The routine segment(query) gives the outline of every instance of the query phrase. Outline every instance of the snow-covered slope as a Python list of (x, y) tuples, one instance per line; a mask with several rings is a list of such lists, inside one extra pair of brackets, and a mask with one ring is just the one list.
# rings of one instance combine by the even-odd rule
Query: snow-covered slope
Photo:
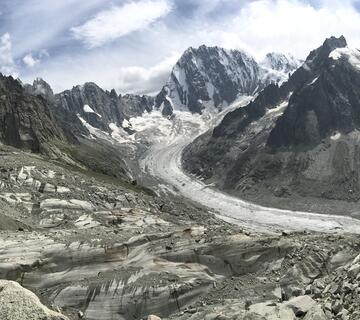
[(263, 76), (264, 82), (272, 82), (281, 83), (288, 79), (289, 75), (301, 66), (302, 62), (301, 60), (296, 59), (293, 55), (273, 52), (272, 53), (268, 53), (260, 64), (261, 67), (264, 72)]
[(289, 73), (298, 68), (300, 64), (295, 58), (289, 55), (278, 54), (272, 53), (267, 55), (267, 59), (263, 62), (259, 63), (251, 56), (243, 51), (235, 50), (227, 50), (217, 47), (207, 47), (203, 45), (197, 49), (189, 48), (182, 56), (174, 67), (168, 81), (157, 97), (155, 107), (161, 111), (164, 115), (171, 115), (174, 110), (186, 110), (196, 113), (200, 113), (205, 109), (215, 108), (220, 110), (227, 106), (237, 99), (238, 96), (245, 95), (253, 95), (259, 92), (267, 85), (272, 82), (281, 82), (287, 79)]

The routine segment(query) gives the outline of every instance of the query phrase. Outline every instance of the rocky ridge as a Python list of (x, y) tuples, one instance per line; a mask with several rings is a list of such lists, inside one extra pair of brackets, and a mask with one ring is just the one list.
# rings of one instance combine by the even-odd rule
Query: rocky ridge
[(65, 91), (55, 95), (55, 107), (61, 110), (65, 109), (74, 113), (95, 128), (108, 132), (112, 131), (109, 125), (112, 124), (122, 128), (123, 122), (127, 120), (131, 117), (141, 116), (145, 111), (149, 112), (152, 110), (154, 102), (153, 98), (148, 96), (138, 96), (129, 94), (122, 96), (117, 94), (114, 89), (109, 92), (102, 89), (94, 83), (85, 83), (84, 85), (74, 87), (70, 90)]
[(65, 136), (61, 129), (56, 122), (54, 117), (44, 99), (27, 94), (20, 82), (10, 77), (0, 75), (0, 89), (1, 103), (2, 107), (0, 111), (0, 140), (4, 143), (11, 145), (15, 147), (29, 150), (33, 152), (52, 153), (59, 153), (57, 149), (54, 145), (56, 141), (66, 141)]
[[(357, 201), (360, 195), (358, 182), (357, 151), (358, 106), (359, 102), (357, 84), (360, 75), (357, 63), (358, 53), (347, 48), (346, 40), (342, 37), (338, 38), (334, 37), (326, 40), (322, 46), (310, 53), (303, 66), (294, 72), (287, 82), (280, 86), (272, 84), (265, 88), (253, 102), (228, 114), (216, 128), (198, 139), (184, 151), (184, 167), (191, 172), (217, 184), (219, 188), (271, 206), (275, 202), (288, 209), (295, 199), (310, 197), (309, 201), (299, 200), (300, 209), (328, 211), (328, 204), (325, 200), (342, 201)], [(353, 212), (354, 206), (344, 204), (342, 208), (348, 212)], [(316, 207), (307, 204), (316, 202)], [(324, 199), (324, 207), (319, 199)]]

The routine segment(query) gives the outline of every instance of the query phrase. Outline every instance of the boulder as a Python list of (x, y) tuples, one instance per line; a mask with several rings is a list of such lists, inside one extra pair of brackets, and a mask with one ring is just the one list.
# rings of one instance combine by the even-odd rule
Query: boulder
[(355, 278), (360, 272), (360, 264), (355, 264), (351, 266), (348, 272), (350, 276)]
[(309, 296), (304, 295), (306, 296), (301, 296), (294, 298), (289, 301), (285, 303), (285, 306), (293, 310), (294, 314), (298, 317), (303, 316), (311, 309), (316, 306), (316, 302)]
[(12, 281), (0, 280), (0, 320), (5, 320), (70, 320), (62, 314), (52, 311), (43, 305), (35, 294), (24, 288), (16, 282)]
[(304, 320), (326, 320), (328, 319), (322, 309), (318, 306), (314, 306), (308, 311), (303, 319)]

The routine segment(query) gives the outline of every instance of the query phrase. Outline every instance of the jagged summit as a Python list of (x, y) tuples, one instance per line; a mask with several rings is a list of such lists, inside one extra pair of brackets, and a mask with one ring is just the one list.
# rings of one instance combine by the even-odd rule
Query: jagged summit
[(338, 37), (340, 38), (332, 37), (328, 38), (324, 41), (323, 45), (316, 49), (310, 52), (310, 53), (306, 59), (304, 66), (305, 70), (307, 68), (318, 68), (322, 66), (322, 62), (323, 64), (327, 59), (332, 51), (338, 48), (343, 48), (347, 47), (347, 42), (344, 36)]
[(172, 114), (173, 110), (186, 110), (197, 113), (201, 113), (205, 109), (221, 109), (234, 101), (238, 96), (245, 95), (253, 95), (261, 90), (267, 85), (272, 82), (280, 82), (286, 79), (289, 72), (291, 72), (300, 65), (286, 59), (286, 65), (281, 66), (282, 61), (277, 61), (277, 66), (278, 70), (272, 70), (271, 67), (265, 67), (260, 64), (251, 56), (243, 51), (237, 50), (228, 50), (218, 47), (208, 47), (203, 45), (196, 49), (191, 47), (186, 50), (174, 67), (167, 83), (156, 98), (155, 108), (159, 109), (166, 115)]
[(153, 98), (146, 96), (125, 95), (123, 96), (117, 94), (115, 90), (107, 91), (102, 89), (96, 84), (92, 82), (87, 82), (87, 83), (73, 87), (71, 90), (67, 90), (56, 95), (56, 104), (58, 108), (72, 111), (80, 117), (84, 121), (88, 123), (92, 126), (101, 130), (111, 132), (109, 125), (113, 124), (120, 127), (125, 119), (135, 116), (139, 116), (145, 111), (151, 111), (153, 104)]
[(360, 76), (360, 54), (348, 48), (344, 36), (338, 38), (332, 37), (326, 40), (322, 46), (310, 54), (305, 63), (306, 68), (311, 70), (312, 77), (310, 83), (301, 87), (297, 93), (293, 95), (289, 101), (289, 106), (285, 111), (283, 115), (277, 122), (269, 137), (267, 145), (273, 147), (305, 145), (303, 146), (311, 146), (319, 144), (321, 140), (336, 132), (349, 133), (360, 125), (359, 119), (356, 115), (360, 112), (359, 105), (360, 101), (358, 91)]

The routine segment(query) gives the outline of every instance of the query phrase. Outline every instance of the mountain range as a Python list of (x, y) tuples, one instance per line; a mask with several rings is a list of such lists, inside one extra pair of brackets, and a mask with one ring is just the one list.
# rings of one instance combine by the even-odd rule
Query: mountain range
[[(333, 37), (326, 40), (322, 46), (310, 53), (303, 65), (290, 76), (289, 80), (281, 85), (272, 84), (267, 87), (248, 105), (227, 114), (219, 125), (196, 140), (186, 148), (183, 157), (184, 166), (188, 171), (216, 184), (217, 187), (249, 199), (270, 205), (276, 202), (287, 207), (293, 205), (295, 198), (313, 197), (319, 199), (356, 201), (360, 199), (359, 161), (360, 155), (358, 146), (360, 118), (360, 51), (348, 49), (345, 37), (337, 38)], [(305, 205), (304, 209), (311, 209)]]
[[(211, 110), (216, 108), (220, 110), (233, 102), (240, 95), (252, 95), (257, 93), (269, 83), (285, 81), (288, 73), (293, 72), (300, 62), (289, 55), (285, 55), (272, 53), (267, 55), (264, 61), (260, 65), (251, 56), (241, 51), (233, 50), (229, 51), (218, 47), (210, 47), (202, 46), (197, 49), (188, 48), (174, 67), (168, 82), (156, 97), (132, 95), (133, 94), (120, 95), (114, 90), (108, 91), (103, 89), (91, 82), (76, 86), (71, 89), (60, 93), (54, 94), (49, 84), (39, 78), (34, 80), (33, 84), (23, 84), (19, 81), (3, 75), (0, 80), (3, 88), (3, 100), (9, 100), (16, 105), (23, 106), (22, 110), (18, 112), (7, 103), (7, 108), (2, 109), (2, 120), (4, 124), (1, 130), (1, 140), (13, 146), (39, 152), (61, 154), (57, 147), (49, 148), (47, 141), (54, 140), (67, 143), (78, 144), (79, 138), (89, 136), (92, 127), (111, 134), (117, 128), (124, 129), (129, 135), (133, 133), (127, 122), (130, 118), (140, 116), (145, 112), (159, 109), (165, 115), (171, 115), (174, 109), (186, 110), (195, 113), (201, 113), (204, 109)], [(25, 110), (22, 101), (26, 101), (28, 107)], [(10, 119), (13, 125), (9, 127)], [(40, 110), (40, 115), (36, 114)]]
[(114, 90), (107, 91), (90, 82), (56, 94), (43, 79), (36, 79), (31, 85), (0, 74), (0, 320), (47, 320), (139, 320), (197, 320), (210, 319), (356, 320), (360, 318), (359, 290), (360, 268), (360, 226), (358, 204), (360, 197), (360, 52), (348, 48), (345, 38), (330, 37), (302, 62), (289, 55), (269, 53), (261, 63), (242, 51), (210, 47), (189, 48), (175, 65), (168, 81), (157, 96), (121, 95)]

